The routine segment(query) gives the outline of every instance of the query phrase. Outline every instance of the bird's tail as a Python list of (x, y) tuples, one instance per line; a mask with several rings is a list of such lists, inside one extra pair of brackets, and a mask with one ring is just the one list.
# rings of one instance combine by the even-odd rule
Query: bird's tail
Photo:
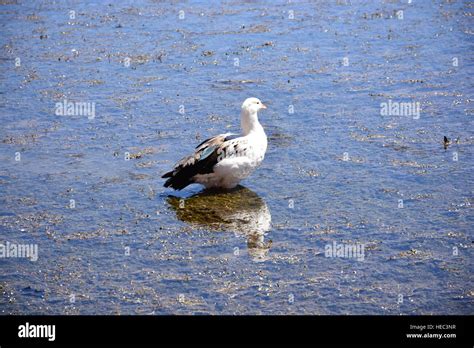
[(161, 178), (168, 178), (173, 176), (173, 171), (174, 170), (170, 171), (161, 176)]
[(170, 187), (176, 190), (181, 190), (187, 186), (193, 183), (193, 181), (186, 175), (182, 175), (185, 174), (181, 172), (181, 170), (176, 171), (178, 172), (172, 171), (170, 171), (161, 176), (163, 177), (161, 178), (168, 178), (164, 184), (164, 187)]

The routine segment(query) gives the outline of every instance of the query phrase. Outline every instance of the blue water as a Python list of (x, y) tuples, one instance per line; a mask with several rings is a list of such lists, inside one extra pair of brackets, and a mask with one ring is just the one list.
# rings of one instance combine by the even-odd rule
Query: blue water
[[(0, 242), (37, 244), (39, 261), (16, 258), (0, 258), (0, 314), (473, 314), (473, 130), (473, 6), (464, 1), (298, 1), (224, 2), (194, 1), (178, 4), (142, 0), (128, 1), (49, 2), (20, 0), (16, 5), (4, 0), (0, 6), (0, 117)], [(235, 191), (213, 195), (201, 194), (198, 185), (177, 193), (162, 187), (161, 174), (208, 136), (238, 130), (240, 104), (249, 96), (259, 97), (269, 108), (259, 115), (270, 141), (264, 164)], [(55, 104), (64, 101), (95, 103), (95, 117), (55, 115)], [(334, 243), (364, 245), (364, 260), (348, 257), (326, 257), (325, 247)], [(381, 104), (390, 101), (420, 103), (420, 115), (381, 115)], [(444, 149), (443, 136), (452, 142)]]

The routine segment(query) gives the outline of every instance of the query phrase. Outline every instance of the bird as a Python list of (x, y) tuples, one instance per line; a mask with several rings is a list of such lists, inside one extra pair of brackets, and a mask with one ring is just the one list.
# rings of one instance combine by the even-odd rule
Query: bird
[(249, 176), (263, 161), (267, 148), (267, 137), (263, 128), (258, 119), (258, 112), (267, 108), (258, 98), (252, 97), (246, 99), (241, 106), (241, 135), (230, 133), (220, 134), (205, 140), (196, 146), (194, 154), (185, 157), (175, 164), (172, 170), (161, 176), (166, 179), (163, 187), (170, 187), (176, 190), (181, 190), (191, 184), (197, 183), (202, 185), (207, 189), (231, 189), (236, 187), (240, 181)]
[(451, 146), (451, 142), (445, 135), (443, 141), (444, 148), (445, 150), (447, 149), (450, 144)]

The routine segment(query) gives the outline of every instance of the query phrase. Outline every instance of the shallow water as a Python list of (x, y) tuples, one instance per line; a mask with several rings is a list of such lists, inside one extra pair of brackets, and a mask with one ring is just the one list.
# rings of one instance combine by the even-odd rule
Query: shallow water
[[(179, 4), (139, 0), (114, 2), (1, 1), (0, 89), (0, 242), (38, 244), (38, 260), (0, 258), (0, 313), (10, 314), (473, 314), (474, 289), (472, 277), (473, 183), (473, 6), (467, 2), (433, 1), (330, 2), (236, 1), (221, 2), (195, 1)], [(197, 185), (177, 193), (162, 187), (161, 175), (206, 137), (239, 128), (239, 106), (248, 96), (260, 97), (269, 107), (259, 115), (269, 137), (269, 148), (263, 165), (237, 189), (230, 192), (201, 192)], [(95, 115), (56, 116), (56, 103), (64, 101), (95, 103)], [(420, 117), (381, 114), (381, 103), (396, 102), (420, 102)], [(325, 246), (335, 244), (364, 246), (364, 257), (326, 257)], [(444, 149), (444, 135), (452, 142)]]

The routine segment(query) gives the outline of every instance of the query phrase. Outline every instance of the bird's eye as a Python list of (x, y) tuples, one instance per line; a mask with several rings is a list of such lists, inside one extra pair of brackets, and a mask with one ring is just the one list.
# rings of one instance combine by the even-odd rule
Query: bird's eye
[(258, 104), (260, 104), (259, 100), (257, 103)]

